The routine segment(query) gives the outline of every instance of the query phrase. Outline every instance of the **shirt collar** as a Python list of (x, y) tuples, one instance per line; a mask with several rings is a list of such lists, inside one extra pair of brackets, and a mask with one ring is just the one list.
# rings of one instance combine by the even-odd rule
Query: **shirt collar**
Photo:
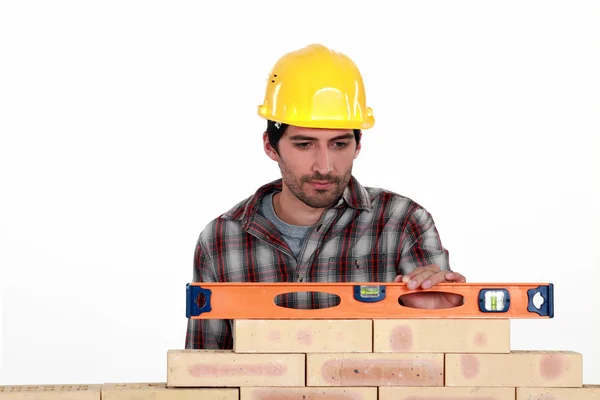
[[(277, 179), (258, 188), (254, 194), (245, 200), (241, 202), (222, 215), (222, 218), (242, 221), (242, 225), (246, 227), (258, 211), (262, 200), (265, 196), (274, 192), (280, 192), (282, 189), (282, 179)], [(340, 209), (346, 207), (367, 211), (371, 210), (371, 200), (368, 191), (358, 182), (354, 176), (352, 176), (339, 201), (331, 208)]]

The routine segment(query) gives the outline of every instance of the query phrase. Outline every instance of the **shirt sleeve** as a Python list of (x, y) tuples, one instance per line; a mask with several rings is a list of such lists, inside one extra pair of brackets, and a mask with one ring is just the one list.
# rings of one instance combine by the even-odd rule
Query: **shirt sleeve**
[[(185, 349), (208, 349), (212, 350), (227, 349), (232, 349), (231, 320), (195, 319), (189, 318), (187, 324), (187, 329), (185, 343)], [(194, 255), (193, 282), (217, 282), (211, 260), (199, 238)]]
[(451, 271), (449, 260), (449, 253), (443, 246), (436, 226), (431, 214), (421, 207), (417, 206), (414, 211), (409, 214), (402, 230), (402, 248), (398, 270), (398, 274), (403, 275), (408, 273), (420, 266), (424, 266), (433, 264), (438, 266), (443, 270)]

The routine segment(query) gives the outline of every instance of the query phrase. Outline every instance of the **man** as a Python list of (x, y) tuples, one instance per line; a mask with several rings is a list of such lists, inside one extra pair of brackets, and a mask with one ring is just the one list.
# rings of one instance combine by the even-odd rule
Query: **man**
[[(461, 296), (426, 290), (441, 282), (465, 282), (465, 277), (450, 270), (447, 250), (443, 248), (432, 217), (425, 209), (411, 199), (385, 190), (361, 186), (352, 174), (353, 161), (360, 153), (362, 131), (374, 125), (373, 111), (367, 107), (361, 74), (351, 59), (320, 45), (311, 45), (282, 56), (274, 66), (268, 80), (264, 104), (259, 107), (259, 115), (267, 120), (267, 128), (263, 135), (264, 152), (280, 166), (281, 178), (259, 188), (254, 194), (209, 223), (199, 236), (194, 257), (193, 281), (201, 282), (405, 282), (413, 292), (402, 299), (404, 306), (424, 308), (446, 308), (462, 304)], [(185, 348), (196, 349), (232, 349), (231, 320), (188, 320)], [(304, 309), (328, 307), (337, 304), (335, 295), (308, 292), (290, 294), (279, 298), (279, 305)]]

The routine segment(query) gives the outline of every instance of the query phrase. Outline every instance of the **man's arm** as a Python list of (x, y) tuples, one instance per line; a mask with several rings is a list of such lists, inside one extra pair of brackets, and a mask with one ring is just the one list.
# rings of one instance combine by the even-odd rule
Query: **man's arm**
[[(231, 321), (227, 320), (193, 319), (188, 320), (185, 344), (185, 349), (232, 349), (233, 345), (232, 341), (231, 326)], [(217, 282), (212, 262), (200, 238), (197, 243), (194, 257), (193, 282)]]
[(402, 234), (402, 246), (398, 271), (398, 275), (405, 275), (419, 267), (424, 267), (430, 265), (436, 265), (442, 270), (447, 271), (451, 271), (449, 260), (449, 253), (443, 246), (437, 229), (431, 214), (421, 207), (417, 207), (407, 218), (404, 224)]
[[(452, 271), (450, 267), (448, 252), (442, 245), (437, 229), (430, 214), (422, 208), (417, 208), (408, 218), (404, 226), (402, 236), (403, 242), (398, 272), (395, 282), (401, 281), (406, 283), (408, 288), (412, 290), (417, 288), (428, 289), (442, 282), (466, 282), (465, 278), (459, 273)], [(408, 307), (429, 309), (454, 307), (463, 304), (462, 296), (449, 293), (425, 292), (417, 292), (406, 295), (400, 300), (401, 304)]]

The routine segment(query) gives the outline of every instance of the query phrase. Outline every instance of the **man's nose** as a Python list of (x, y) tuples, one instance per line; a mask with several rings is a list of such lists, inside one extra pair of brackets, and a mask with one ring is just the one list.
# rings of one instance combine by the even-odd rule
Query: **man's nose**
[(316, 160), (314, 168), (316, 172), (318, 172), (322, 175), (328, 175), (332, 170), (330, 153), (328, 149), (321, 149), (323, 148), (317, 150)]

